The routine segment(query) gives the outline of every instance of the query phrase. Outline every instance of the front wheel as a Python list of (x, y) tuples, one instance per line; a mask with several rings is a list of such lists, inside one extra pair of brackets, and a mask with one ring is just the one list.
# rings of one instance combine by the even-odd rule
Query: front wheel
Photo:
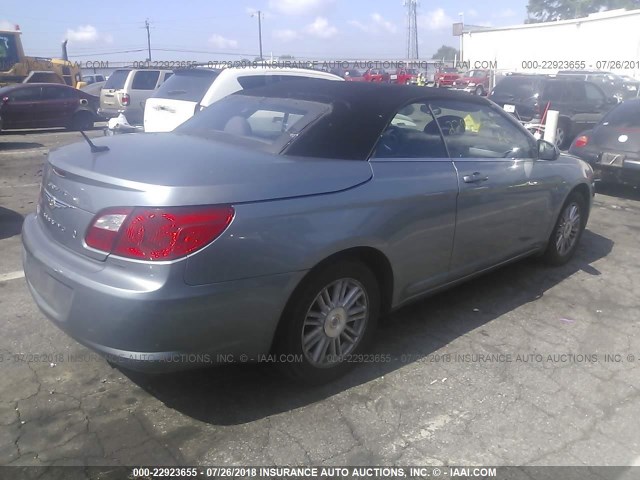
[(544, 260), (549, 264), (558, 266), (568, 262), (574, 254), (583, 232), (585, 228), (588, 214), (587, 209), (587, 202), (583, 196), (577, 192), (573, 192), (568, 198), (562, 208), (553, 230), (546, 250), (544, 254)]
[(474, 95), (480, 96), (484, 95), (484, 88), (481, 86), (477, 86), (474, 93), (476, 94)]
[(311, 384), (322, 384), (342, 376), (354, 366), (358, 355), (365, 351), (373, 336), (380, 311), (380, 295), (377, 280), (369, 268), (357, 261), (345, 260), (328, 266), (312, 274), (294, 293), (284, 314), (276, 339), (276, 350), (280, 353), (291, 354), (295, 361), (281, 365), (288, 375), (301, 382)]

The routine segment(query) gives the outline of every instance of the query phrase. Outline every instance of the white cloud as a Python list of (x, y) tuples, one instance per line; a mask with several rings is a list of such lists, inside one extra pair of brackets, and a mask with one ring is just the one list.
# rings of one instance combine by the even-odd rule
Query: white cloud
[(216, 48), (223, 49), (233, 49), (238, 47), (238, 41), (231, 39), (226, 38), (223, 36), (218, 34), (214, 34), (209, 37), (209, 43)]
[(347, 23), (365, 32), (370, 33), (380, 33), (380, 31), (388, 33), (396, 33), (397, 29), (396, 25), (391, 22), (387, 21), (378, 13), (372, 13), (371, 16), (371, 21), (366, 24), (356, 20), (350, 21)]
[(453, 19), (446, 14), (442, 8), (437, 9), (418, 16), (418, 25), (424, 28), (431, 30), (440, 30), (446, 28), (451, 28), (452, 24), (455, 23)]
[(78, 27), (74, 29), (67, 29), (65, 37), (70, 43), (94, 43), (100, 40), (106, 41), (109, 36), (101, 36), (95, 26), (89, 25), (78, 26)]
[(274, 10), (278, 11), (280, 13), (288, 15), (313, 15), (324, 11), (336, 0), (269, 0), (269, 7)]
[(285, 29), (281, 30), (275, 30), (273, 33), (273, 37), (279, 40), (287, 42), (290, 41), (297, 39), (299, 36), (297, 32), (293, 30), (289, 29)]
[(328, 20), (324, 17), (317, 17), (314, 22), (308, 25), (305, 30), (308, 34), (316, 37), (323, 38), (329, 38), (335, 36), (337, 33), (337, 28), (333, 26), (329, 25)]

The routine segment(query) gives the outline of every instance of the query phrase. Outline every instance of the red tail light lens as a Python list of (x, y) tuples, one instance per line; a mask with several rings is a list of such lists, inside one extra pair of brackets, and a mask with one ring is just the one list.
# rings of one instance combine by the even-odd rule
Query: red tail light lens
[(130, 102), (130, 98), (129, 94), (125, 93), (122, 96), (121, 102), (123, 106), (129, 106)]
[(87, 233), (85, 240), (88, 246), (109, 253), (129, 258), (156, 261), (179, 259), (202, 248), (221, 235), (231, 222), (234, 215), (234, 209), (229, 206), (219, 206), (215, 207), (134, 208), (117, 208), (104, 210), (95, 217)]
[(585, 135), (579, 136), (581, 137), (576, 138), (574, 145), (578, 148), (584, 147), (588, 144), (589, 140), (589, 137)]

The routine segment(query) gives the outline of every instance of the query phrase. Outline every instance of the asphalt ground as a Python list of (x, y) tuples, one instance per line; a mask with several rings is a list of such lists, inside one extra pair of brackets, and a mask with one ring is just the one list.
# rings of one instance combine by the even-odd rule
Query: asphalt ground
[[(633, 189), (612, 187), (598, 191), (587, 231), (575, 258), (562, 268), (548, 268), (533, 259), (514, 264), (396, 312), (381, 325), (373, 348), (382, 361), (363, 363), (343, 379), (322, 387), (300, 387), (282, 378), (273, 364), (235, 365), (168, 375), (148, 376), (115, 369), (54, 327), (38, 310), (28, 293), (21, 269), (20, 229), (24, 215), (34, 211), (46, 152), (53, 147), (82, 140), (77, 132), (48, 131), (0, 134), (0, 450), (0, 465), (555, 465), (640, 465), (640, 248), (640, 193)], [(89, 135), (103, 135), (98, 128)]]

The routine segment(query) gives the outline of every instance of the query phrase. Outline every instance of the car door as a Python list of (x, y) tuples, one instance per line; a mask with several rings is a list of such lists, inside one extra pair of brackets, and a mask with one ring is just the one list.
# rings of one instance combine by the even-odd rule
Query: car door
[(384, 231), (394, 232), (388, 241), (390, 261), (394, 268), (394, 277), (400, 297), (396, 301), (403, 301), (445, 282), (448, 277), (449, 263), (454, 237), (456, 200), (458, 193), (457, 178), (453, 162), (449, 159), (440, 132), (424, 133), (424, 126), (434, 121), (425, 101), (409, 105), (399, 111), (394, 119), (382, 134), (370, 159), (370, 164), (376, 181), (372, 184), (381, 191), (374, 194), (386, 199), (379, 207), (389, 214), (379, 217), (396, 219), (392, 224), (381, 226)]
[(459, 189), (455, 237), (450, 268), (452, 277), (458, 278), (489, 267), (539, 247), (546, 242), (545, 236), (548, 229), (553, 186), (559, 181), (552, 176), (546, 175), (543, 163), (536, 161), (537, 154), (536, 143), (532, 136), (507, 114), (494, 105), (469, 101), (444, 99), (432, 101), (430, 105), (436, 116), (437, 123), (425, 126), (425, 132), (441, 131), (450, 156), (456, 169)]
[(41, 118), (34, 114), (34, 107), (41, 97), (41, 85), (28, 85), (30, 86), (16, 88), (7, 94), (2, 106), (1, 112), (4, 129), (37, 128), (41, 126)]
[(58, 127), (70, 125), (71, 119), (78, 105), (78, 102), (72, 89), (62, 86), (48, 85), (42, 87), (42, 93), (40, 101), (36, 103), (35, 107), (37, 114), (41, 117), (43, 126), (50, 127)]
[(159, 84), (160, 74), (160, 70), (138, 70), (135, 73), (131, 83), (130, 94), (130, 105), (126, 115), (130, 123), (142, 124), (144, 107), (146, 101), (153, 93)]

